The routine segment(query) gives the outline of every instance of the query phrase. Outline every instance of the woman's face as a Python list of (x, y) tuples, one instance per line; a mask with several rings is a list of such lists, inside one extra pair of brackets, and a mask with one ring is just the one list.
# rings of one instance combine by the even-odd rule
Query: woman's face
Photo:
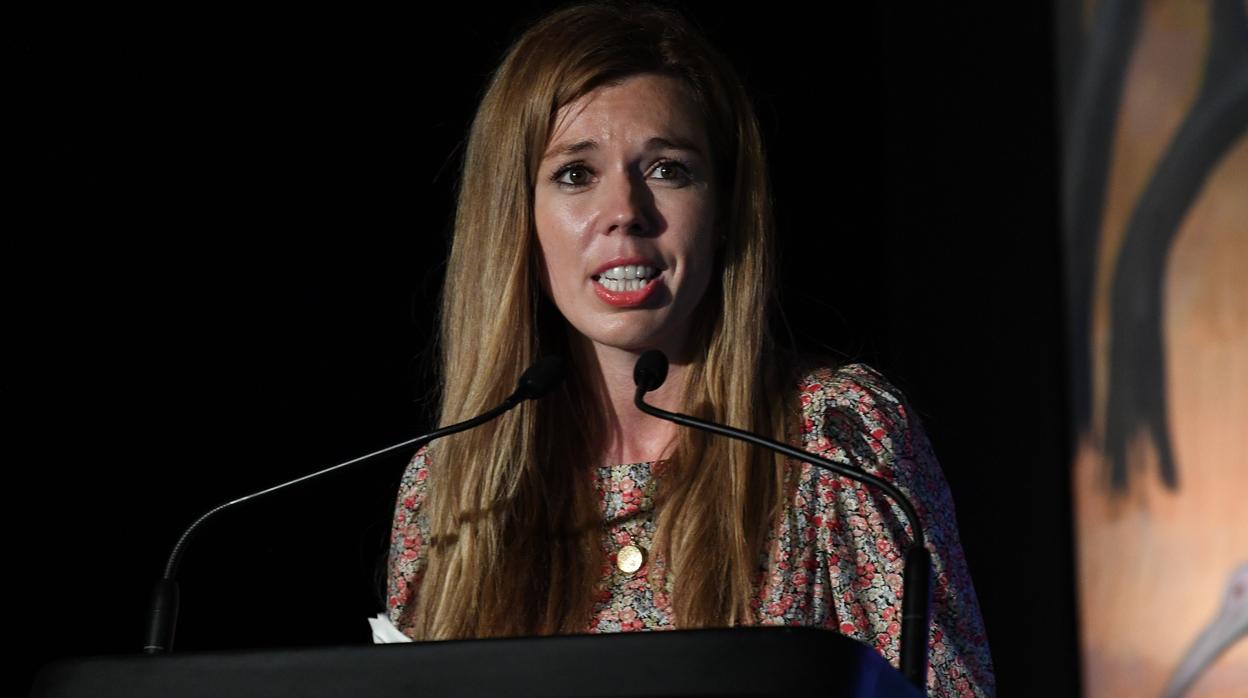
[(594, 344), (633, 351), (657, 348), (677, 357), (686, 347), (691, 315), (706, 291), (714, 269), (715, 211), (713, 171), (708, 139), (699, 112), (683, 81), (669, 76), (642, 74), (599, 88), (560, 109), (537, 175), (534, 204), (536, 232), (542, 256), (542, 287), (574, 329)]

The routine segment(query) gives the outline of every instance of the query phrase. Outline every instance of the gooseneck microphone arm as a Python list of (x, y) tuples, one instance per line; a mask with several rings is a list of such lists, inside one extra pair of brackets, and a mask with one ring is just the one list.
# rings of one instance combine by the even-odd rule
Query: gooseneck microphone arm
[(776, 451), (792, 458), (883, 490), (902, 510), (912, 531), (912, 540), (904, 555), (903, 600), (900, 645), (900, 662), (902, 674), (925, 695), (928, 657), (927, 643), (930, 596), (931, 561), (922, 526), (916, 510), (906, 495), (892, 483), (872, 474), (834, 462), (784, 443), (746, 431), (654, 407), (644, 401), (645, 394), (661, 386), (666, 378), (668, 361), (661, 351), (649, 350), (640, 357), (635, 366), (634, 377), (636, 385), (635, 404), (642, 412), (685, 426), (700, 429)]
[(562, 359), (557, 356), (546, 356), (525, 371), (518, 383), (517, 389), (499, 405), (480, 415), (324, 469), (227, 502), (208, 511), (193, 522), (179, 538), (167, 560), (162, 578), (154, 587), (150, 603), (144, 652), (148, 654), (160, 654), (172, 651), (179, 601), (179, 593), (176, 574), (182, 553), (191, 537), (203, 522), (223, 510), (246, 501), (260, 497), (343, 468), (406, 448), (418, 449), (436, 439), (473, 428), (492, 420), (526, 400), (539, 398), (562, 379), (564, 368)]

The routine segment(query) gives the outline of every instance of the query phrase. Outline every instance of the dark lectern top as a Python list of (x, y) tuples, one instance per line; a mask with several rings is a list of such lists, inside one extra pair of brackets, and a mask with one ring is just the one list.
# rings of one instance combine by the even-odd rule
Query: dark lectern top
[(918, 692), (870, 647), (830, 631), (796, 626), (709, 630), (695, 630), (252, 651), (211, 652), (160, 656), (135, 655), (62, 660), (42, 668), (31, 694), (37, 698), (185, 697), (228, 696), (232, 698), (289, 696), (302, 698), (376, 696), (721, 696), (919, 696)]

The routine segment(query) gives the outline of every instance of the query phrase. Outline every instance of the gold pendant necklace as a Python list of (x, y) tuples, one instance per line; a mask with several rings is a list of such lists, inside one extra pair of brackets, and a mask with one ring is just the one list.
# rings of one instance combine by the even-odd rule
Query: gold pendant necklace
[(631, 545), (622, 546), (617, 555), (617, 567), (627, 574), (633, 574), (642, 566), (644, 559), (644, 554), (641, 548), (635, 545)]

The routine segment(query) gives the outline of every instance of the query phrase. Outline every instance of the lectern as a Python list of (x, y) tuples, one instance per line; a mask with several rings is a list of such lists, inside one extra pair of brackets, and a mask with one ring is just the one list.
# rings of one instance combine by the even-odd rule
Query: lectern
[(410, 643), (301, 649), (120, 656), (60, 660), (42, 668), (30, 694), (36, 698), (300, 697), (305, 698), (459, 696), (566, 696), (579, 698), (617, 696), (756, 696), (916, 697), (922, 695), (869, 646), (831, 631), (799, 627), (756, 627), (748, 628)]

